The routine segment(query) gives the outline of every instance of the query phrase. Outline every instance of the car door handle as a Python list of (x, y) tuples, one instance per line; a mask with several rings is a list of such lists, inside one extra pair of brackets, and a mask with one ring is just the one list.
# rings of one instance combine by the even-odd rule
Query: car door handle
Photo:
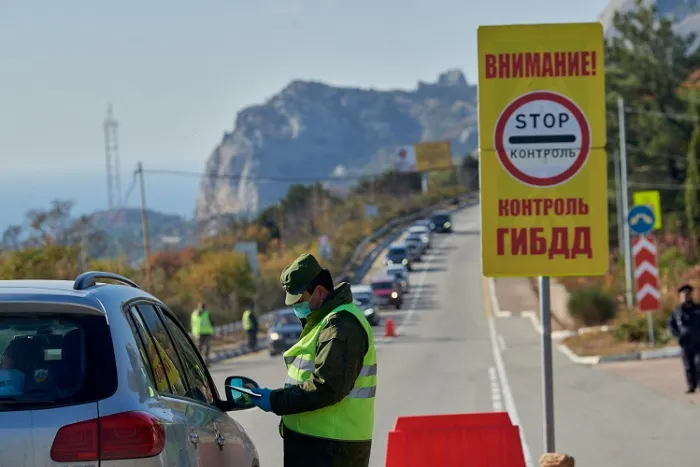
[(217, 444), (221, 447), (225, 444), (225, 439), (221, 434), (217, 432), (216, 437), (215, 439)]
[(196, 445), (199, 441), (199, 436), (197, 433), (191, 432), (189, 435), (189, 439), (191, 443)]

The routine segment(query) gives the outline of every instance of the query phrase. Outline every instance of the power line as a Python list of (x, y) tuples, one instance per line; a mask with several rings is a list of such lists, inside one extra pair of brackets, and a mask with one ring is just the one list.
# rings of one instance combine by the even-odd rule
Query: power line
[[(342, 176), (318, 177), (314, 178), (292, 177), (256, 176), (238, 174), (229, 174), (227, 173), (213, 174), (198, 172), (161, 169), (144, 169), (143, 172), (147, 174), (187, 176), (191, 176), (201, 178), (237, 180), (263, 181), (297, 183), (312, 183), (330, 181), (353, 181), (378, 177), (384, 175), (384, 173)], [(452, 170), (454, 168), (448, 168), (429, 170), (432, 171)]]

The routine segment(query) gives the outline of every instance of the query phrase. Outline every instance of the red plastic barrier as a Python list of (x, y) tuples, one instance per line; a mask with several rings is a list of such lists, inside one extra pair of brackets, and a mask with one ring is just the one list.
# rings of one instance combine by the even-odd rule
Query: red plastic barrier
[(388, 435), (386, 467), (421, 467), (430, 466), (469, 467), (526, 467), (518, 427), (513, 425), (507, 413), (503, 412), (487, 413), (414, 416), (397, 418), (394, 428)]

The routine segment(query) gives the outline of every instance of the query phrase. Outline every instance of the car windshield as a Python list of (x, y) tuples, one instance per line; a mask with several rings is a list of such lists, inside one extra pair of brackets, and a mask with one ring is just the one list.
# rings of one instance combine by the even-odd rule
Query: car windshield
[(402, 275), (402, 270), (397, 268), (393, 268), (395, 269), (387, 269), (386, 272), (389, 275), (394, 276), (398, 276)]
[(417, 233), (410, 233), (406, 238), (407, 241), (420, 241), (421, 239), (421, 234)]
[(394, 287), (394, 283), (392, 282), (374, 282), (376, 283), (372, 283), (372, 289), (375, 290), (381, 290), (390, 289)]
[(116, 390), (116, 366), (108, 326), (105, 317), (81, 314), (35, 315), (2, 313), (0, 317), (0, 411), (32, 409), (83, 403), (107, 397)]
[(282, 326), (295, 325), (301, 324), (299, 320), (294, 314), (287, 313), (277, 315), (274, 325), (278, 327)]
[(437, 224), (443, 223), (448, 221), (450, 220), (450, 216), (446, 214), (437, 214), (432, 217), (432, 221)]
[(371, 294), (364, 292), (360, 293), (357, 293), (353, 294), (353, 299), (361, 305), (365, 305), (369, 303), (371, 300)]
[(391, 248), (388, 253), (388, 257), (392, 259), (401, 259), (405, 257), (406, 255), (406, 248), (400, 247), (402, 248)]

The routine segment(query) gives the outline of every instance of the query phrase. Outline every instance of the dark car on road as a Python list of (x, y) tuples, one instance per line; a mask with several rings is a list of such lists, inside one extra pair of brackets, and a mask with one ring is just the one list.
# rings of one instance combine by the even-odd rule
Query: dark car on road
[(384, 261), (384, 265), (401, 264), (405, 266), (409, 271), (412, 270), (412, 256), (413, 256), (409, 250), (409, 246), (404, 243), (393, 243), (388, 249), (385, 256)]
[(441, 233), (452, 232), (452, 221), (450, 213), (443, 211), (435, 211), (432, 215), (430, 219), (430, 228), (435, 232)]
[(379, 326), (379, 318), (377, 298), (374, 295), (371, 286), (357, 284), (351, 286), (351, 289), (354, 302), (360, 309), (371, 326)]
[(403, 304), (403, 294), (400, 287), (394, 277), (386, 275), (378, 275), (373, 278), (370, 285), (379, 305), (385, 307), (393, 307), (398, 310)]
[(270, 356), (274, 356), (282, 353), (293, 346), (298, 340), (301, 334), (303, 328), (301, 323), (294, 313), (292, 308), (286, 308), (276, 312), (272, 325), (269, 329), (267, 336), (267, 345)]

